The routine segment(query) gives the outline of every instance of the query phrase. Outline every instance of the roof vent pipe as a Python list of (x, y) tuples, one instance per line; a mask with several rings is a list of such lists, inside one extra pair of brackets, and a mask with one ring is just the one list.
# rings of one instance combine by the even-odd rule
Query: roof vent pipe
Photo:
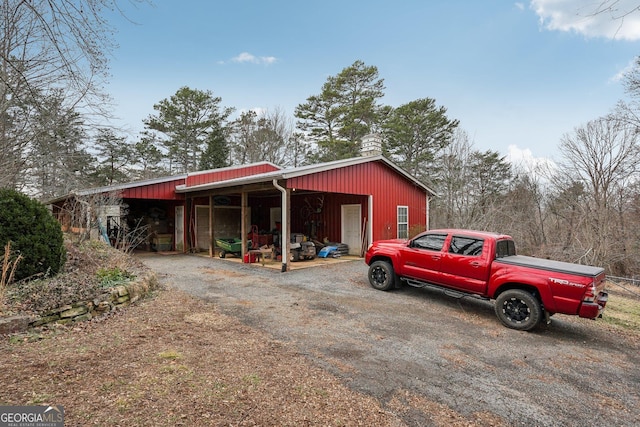
[(274, 187), (281, 191), (282, 195), (281, 210), (282, 219), (281, 217), (281, 231), (282, 235), (281, 239), (281, 249), (282, 265), (281, 272), (287, 272), (288, 250), (288, 243), (286, 238), (284, 237), (288, 235), (287, 224), (287, 213), (289, 209), (287, 202), (287, 190), (278, 184), (277, 179), (273, 179), (273, 183)]

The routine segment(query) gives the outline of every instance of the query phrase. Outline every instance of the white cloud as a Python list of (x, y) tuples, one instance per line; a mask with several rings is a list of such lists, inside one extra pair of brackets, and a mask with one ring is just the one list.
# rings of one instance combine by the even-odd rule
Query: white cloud
[(635, 68), (636, 64), (635, 58), (634, 60), (629, 61), (629, 63), (617, 73), (609, 79), (609, 83), (613, 84), (622, 81), (625, 77), (628, 74)]
[(508, 149), (508, 153), (506, 157), (507, 161), (511, 163), (516, 169), (521, 170), (539, 178), (542, 177), (555, 170), (557, 166), (555, 162), (549, 158), (539, 157), (535, 157), (530, 149), (522, 149), (515, 145), (509, 145)]
[(636, 41), (640, 39), (640, 3), (636, 0), (600, 0), (595, 2), (580, 0), (531, 0), (530, 7), (539, 16), (541, 25), (545, 29), (553, 31), (575, 32), (588, 37), (601, 37), (610, 39)]
[(261, 56), (259, 57), (247, 52), (243, 52), (236, 56), (231, 59), (232, 62), (241, 63), (245, 63), (262, 64), (269, 65), (278, 62), (276, 58), (272, 56)]

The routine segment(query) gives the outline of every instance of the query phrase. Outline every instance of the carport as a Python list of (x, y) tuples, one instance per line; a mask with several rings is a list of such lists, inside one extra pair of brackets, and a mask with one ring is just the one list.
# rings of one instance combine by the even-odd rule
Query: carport
[[(176, 186), (176, 193), (185, 196), (187, 247), (193, 251), (208, 250), (211, 257), (217, 254), (216, 238), (240, 237), (242, 241), (241, 257), (248, 252), (248, 235), (257, 230), (260, 244), (269, 244), (278, 238), (282, 254), (288, 254), (288, 245), (299, 233), (317, 241), (341, 242), (349, 246), (349, 254), (362, 256), (369, 243), (375, 239), (405, 237), (411, 228), (426, 229), (429, 197), (434, 193), (382, 156), (369, 156), (280, 170), (204, 183), (190, 183), (188, 178), (186, 184)], [(288, 256), (282, 256), (282, 271), (288, 270)]]

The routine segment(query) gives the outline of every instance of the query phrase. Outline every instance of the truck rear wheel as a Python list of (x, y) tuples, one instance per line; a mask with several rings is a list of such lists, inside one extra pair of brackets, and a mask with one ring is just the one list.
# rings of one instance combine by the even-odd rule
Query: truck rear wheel
[(528, 331), (536, 327), (542, 318), (542, 310), (539, 301), (529, 292), (519, 289), (512, 289), (503, 292), (497, 297), (495, 305), (495, 311), (497, 316), (504, 325), (510, 328), (518, 330)]
[(392, 265), (386, 261), (375, 261), (370, 265), (368, 275), (369, 281), (372, 287), (378, 290), (386, 291), (394, 287), (396, 282), (396, 276)]

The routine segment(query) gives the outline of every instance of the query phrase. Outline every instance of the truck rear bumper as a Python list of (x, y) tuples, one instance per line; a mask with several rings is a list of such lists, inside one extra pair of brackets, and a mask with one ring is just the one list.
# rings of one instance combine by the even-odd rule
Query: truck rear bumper
[(580, 307), (579, 314), (578, 312), (579, 317), (593, 319), (601, 317), (604, 311), (608, 298), (607, 292), (599, 292), (598, 296), (594, 302), (583, 302)]

